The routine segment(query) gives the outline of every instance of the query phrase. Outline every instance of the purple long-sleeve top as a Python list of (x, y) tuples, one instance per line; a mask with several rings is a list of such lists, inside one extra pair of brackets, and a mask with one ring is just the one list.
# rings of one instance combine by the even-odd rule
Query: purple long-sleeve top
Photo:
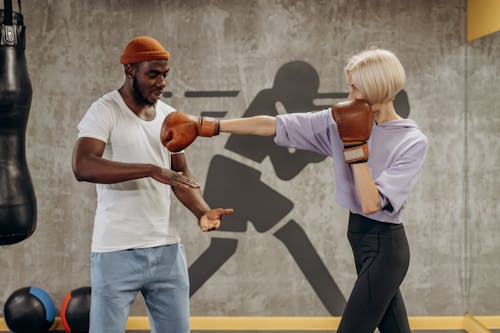
[[(413, 120), (407, 119), (388, 121), (379, 125), (374, 124), (368, 144), (369, 150), (368, 166), (379, 192), (382, 206), (382, 210), (365, 216), (378, 221), (394, 223), (401, 223), (400, 214), (408, 199), (409, 195), (419, 176), (426, 156), (428, 143), (427, 139)], [(317, 112), (301, 113), (295, 113), (276, 116), (276, 134), (274, 139), (276, 144), (283, 146), (312, 151), (333, 157), (336, 183), (336, 193), (335, 198), (337, 203), (355, 213), (363, 215), (359, 201), (357, 197), (351, 166), (344, 161), (343, 145), (330, 109)]]

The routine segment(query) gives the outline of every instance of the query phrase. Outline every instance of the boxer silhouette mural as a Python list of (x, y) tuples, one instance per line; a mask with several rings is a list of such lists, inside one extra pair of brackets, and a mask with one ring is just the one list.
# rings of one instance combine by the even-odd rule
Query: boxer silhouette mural
[[(204, 193), (204, 197), (210, 206), (224, 205), (235, 209), (234, 214), (224, 217), (225, 222), (217, 231), (246, 232), (248, 223), (252, 223), (256, 231), (261, 233), (266, 232), (278, 224), (284, 224), (272, 234), (287, 248), (320, 300), (331, 315), (341, 315), (346, 303), (344, 296), (298, 221), (292, 219), (281, 221), (294, 209), (294, 202), (262, 181), (260, 171), (223, 155), (215, 155), (210, 162)], [(313, 100), (323, 98), (346, 98), (348, 94), (343, 92), (318, 93), (319, 77), (315, 69), (308, 63), (301, 61), (292, 61), (281, 66), (277, 72), (272, 88), (260, 91), (244, 113), (243, 117), (262, 115), (275, 116), (284, 112), (291, 113), (326, 109), (331, 105), (316, 105)], [(225, 149), (258, 163), (269, 157), (275, 173), (278, 178), (285, 181), (292, 180), (310, 163), (319, 163), (327, 157), (309, 151), (293, 150), (275, 145), (272, 137), (230, 135), (225, 145)], [(212, 237), (209, 246), (189, 267), (190, 295), (194, 294), (227, 261), (233, 256), (237, 249), (238, 239), (223, 237)], [(406, 118), (410, 112), (406, 93), (402, 92), (396, 99), (395, 103), (399, 114)]]

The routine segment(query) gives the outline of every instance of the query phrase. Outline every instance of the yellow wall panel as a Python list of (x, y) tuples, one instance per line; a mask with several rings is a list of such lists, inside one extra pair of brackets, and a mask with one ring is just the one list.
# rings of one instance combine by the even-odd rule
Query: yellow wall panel
[(467, 15), (467, 40), (470, 41), (500, 30), (500, 0), (468, 0)]

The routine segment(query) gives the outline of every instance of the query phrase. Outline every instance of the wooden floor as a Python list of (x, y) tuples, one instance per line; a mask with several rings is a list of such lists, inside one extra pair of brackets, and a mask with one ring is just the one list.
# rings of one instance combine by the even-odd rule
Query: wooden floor
[[(275, 332), (285, 333), (290, 332), (296, 333), (305, 332), (331, 332), (336, 330), (340, 321), (340, 317), (191, 317), (191, 325), (192, 333), (213, 332), (223, 332), (227, 333), (236, 332), (254, 332), (258, 333)], [(500, 316), (474, 316), (469, 313), (462, 316), (417, 316), (409, 318), (412, 331), (420, 331), (424, 333), (447, 332), (447, 333), (458, 332), (479, 333), (500, 332)], [(142, 333), (150, 332), (148, 317), (129, 317), (127, 324), (127, 332)], [(50, 332), (65, 332), (58, 316)], [(0, 317), (0, 332), (9, 332), (4, 320)]]

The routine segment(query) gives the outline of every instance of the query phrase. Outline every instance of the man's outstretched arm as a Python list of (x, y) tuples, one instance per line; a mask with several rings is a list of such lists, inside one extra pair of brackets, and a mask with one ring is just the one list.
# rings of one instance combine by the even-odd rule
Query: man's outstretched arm
[[(234, 209), (229, 209), (221, 208), (211, 209), (205, 201), (199, 188), (190, 188), (172, 187), (173, 191), (176, 196), (183, 204), (187, 208), (197, 217), (200, 229), (204, 232), (214, 230), (219, 228), (221, 224), (222, 215), (233, 213)], [(185, 157), (183, 153), (171, 155), (171, 169), (177, 172), (180, 172), (194, 182), (194, 178), (187, 164)]]
[(126, 163), (114, 161), (102, 158), (105, 147), (105, 142), (93, 138), (81, 137), (76, 143), (73, 150), (72, 165), (74, 175), (77, 180), (103, 184), (109, 184), (148, 177), (151, 177), (160, 182), (169, 185), (196, 188), (200, 186), (188, 178), (183, 176), (177, 172), (151, 164), (137, 163)]

